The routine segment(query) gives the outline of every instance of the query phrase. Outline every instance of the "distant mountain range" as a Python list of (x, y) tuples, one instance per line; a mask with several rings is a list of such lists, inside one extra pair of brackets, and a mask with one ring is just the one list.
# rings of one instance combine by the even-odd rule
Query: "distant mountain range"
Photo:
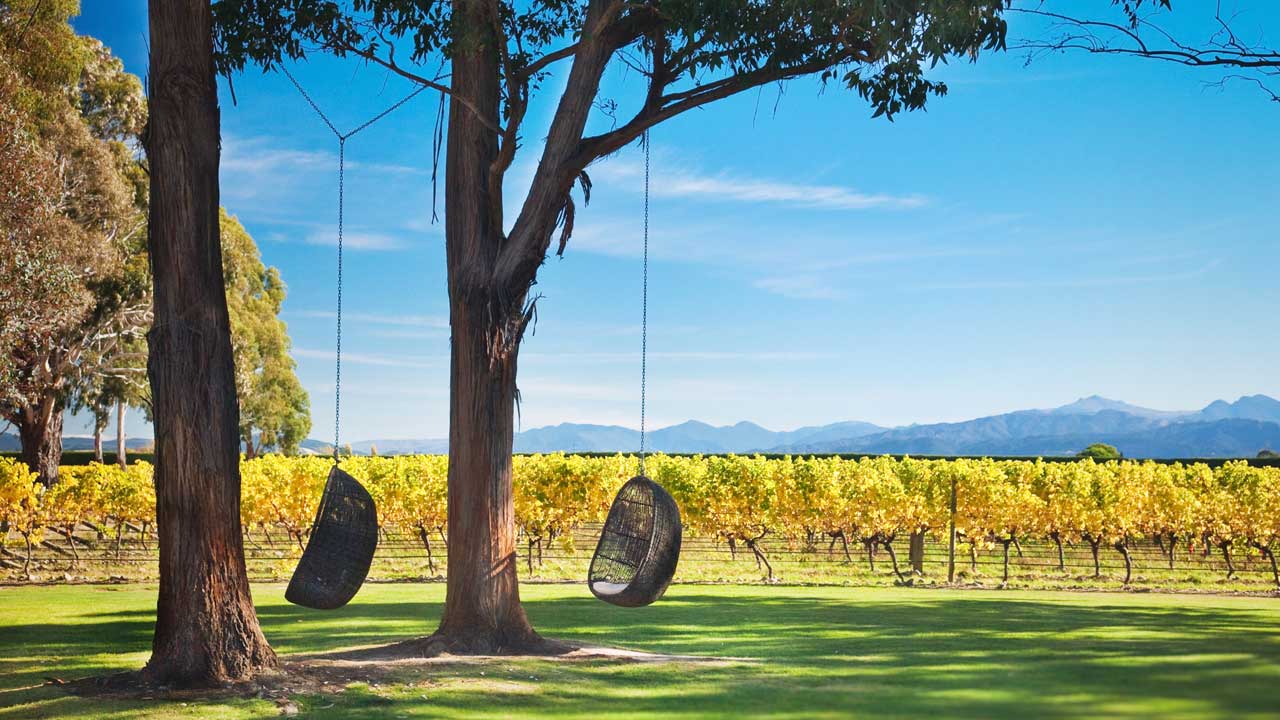
[[(646, 445), (655, 451), (674, 453), (745, 453), (754, 452), (954, 455), (1067, 456), (1096, 441), (1116, 445), (1127, 457), (1253, 457), (1262, 449), (1280, 450), (1280, 401), (1264, 395), (1245, 396), (1231, 403), (1220, 399), (1197, 411), (1167, 411), (1142, 407), (1094, 395), (1053, 409), (1025, 410), (951, 423), (918, 424), (888, 428), (864, 422), (850, 421), (777, 432), (746, 421), (719, 427), (694, 420), (648, 432)], [(620, 426), (565, 423), (519, 432), (515, 438), (515, 452), (631, 452), (639, 447), (639, 431)], [(447, 439), (378, 439), (351, 442), (355, 453), (403, 454), (448, 452)], [(63, 446), (69, 450), (91, 449), (92, 438), (67, 436)], [(304, 452), (328, 453), (329, 443), (309, 439), (302, 444)], [(0, 433), (0, 452), (19, 449), (16, 436)], [(150, 445), (149, 438), (130, 438), (127, 446), (133, 450)]]
[[(887, 428), (863, 422), (844, 422), (823, 426), (806, 427), (791, 431), (775, 432), (746, 421), (730, 426), (717, 427), (693, 420), (681, 424), (649, 431), (646, 437), (646, 445), (655, 451), (673, 453), (740, 453), (766, 450), (781, 445), (804, 442), (821, 442), (882, 432)], [(557, 452), (595, 452), (632, 451), (639, 446), (639, 430), (618, 426), (565, 423), (517, 433), (514, 442), (516, 453)], [(428, 453), (447, 453), (447, 439), (396, 440), (387, 439), (351, 442), (352, 452), (365, 455), (375, 448), (379, 454)], [(319, 453), (327, 452), (332, 444), (309, 439), (301, 445), (304, 449)]]
[[(821, 426), (804, 427), (791, 431), (775, 432), (745, 420), (734, 425), (718, 427), (691, 420), (684, 423), (647, 432), (646, 446), (658, 452), (681, 453), (697, 452), (710, 453), (739, 453), (764, 450), (793, 444), (829, 442), (857, 438), (883, 432), (886, 428), (869, 423), (853, 421)], [(603, 426), (565, 423), (558, 425), (534, 429), (520, 433), (515, 438), (516, 452), (540, 452), (562, 451), (591, 452), (636, 449), (639, 444), (639, 431), (619, 426)]]
[[(1262, 449), (1280, 449), (1280, 402), (1263, 394), (1244, 397), (1234, 402), (1218, 400), (1198, 411), (1171, 411), (1146, 408), (1094, 395), (1053, 409), (1025, 410), (952, 423), (921, 424), (888, 428), (864, 422), (852, 421), (775, 432), (750, 422), (718, 427), (693, 420), (648, 432), (647, 445), (655, 451), (678, 453), (736, 453), (759, 452), (820, 453), (878, 453), (934, 455), (1066, 456), (1098, 441), (1116, 445), (1127, 457), (1253, 457)], [(639, 446), (639, 431), (620, 426), (565, 423), (519, 432), (515, 438), (515, 452), (631, 452)], [(446, 452), (447, 439), (377, 440), (351, 443), (355, 453), (368, 453), (373, 446), (381, 454)], [(323, 453), (330, 445), (310, 440), (303, 447)]]
[[(93, 449), (93, 438), (89, 436), (78, 436), (64, 435), (63, 440), (63, 451), (80, 451)], [(6, 433), (0, 433), (0, 452), (18, 452), (21, 448), (20, 440), (16, 434)], [(126, 450), (145, 450), (150, 449), (154, 441), (150, 438), (138, 438), (128, 437), (126, 441)], [(115, 436), (103, 437), (103, 447), (106, 452), (113, 453), (116, 446)]]
[(933, 455), (1071, 455), (1095, 441), (1114, 445), (1129, 457), (1226, 457), (1255, 456), (1259, 450), (1280, 448), (1280, 401), (1263, 395), (1253, 395), (1230, 403), (1220, 400), (1199, 411), (1161, 411), (1094, 396), (1055, 409), (1019, 411), (962, 422), (905, 426), (855, 438), (842, 438), (824, 442), (792, 444), (775, 450), (797, 452), (849, 452), (926, 454)]

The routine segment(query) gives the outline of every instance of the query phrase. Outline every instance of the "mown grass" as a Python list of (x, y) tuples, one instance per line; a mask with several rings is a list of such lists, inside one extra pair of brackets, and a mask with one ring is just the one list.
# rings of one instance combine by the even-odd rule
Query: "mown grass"
[[(529, 585), (522, 589), (531, 619), (545, 634), (559, 638), (667, 653), (744, 658), (726, 663), (506, 660), (475, 664), (441, 664), (396, 671), (376, 684), (355, 683), (340, 693), (294, 697), (305, 716), (358, 718), (629, 717), (894, 717), (983, 718), (1154, 717), (1217, 718), (1275, 717), (1280, 706), (1280, 601), (1275, 598), (1133, 594), (803, 587), (677, 586), (655, 607), (627, 611), (596, 602), (578, 585)], [(154, 586), (125, 585), (0, 588), (0, 718), (271, 717), (280, 713), (271, 700), (237, 699), (190, 701), (85, 699), (41, 683), (48, 677), (69, 678), (136, 668), (147, 658), (153, 618)], [(376, 644), (428, 633), (438, 620), (444, 588), (438, 584), (368, 585), (350, 606), (327, 614), (285, 604), (282, 585), (254, 587), (265, 631), (280, 654), (315, 653)]]

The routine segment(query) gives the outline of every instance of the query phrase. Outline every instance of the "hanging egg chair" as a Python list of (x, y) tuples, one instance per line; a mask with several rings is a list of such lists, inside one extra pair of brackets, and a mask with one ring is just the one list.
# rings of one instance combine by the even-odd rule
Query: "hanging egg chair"
[(661, 598), (672, 580), (679, 558), (682, 534), (682, 526), (678, 507), (671, 495), (657, 483), (642, 475), (631, 479), (623, 486), (613, 501), (590, 565), (588, 581), (591, 592), (600, 600), (622, 607), (639, 607), (648, 605)]
[(313, 609), (326, 610), (339, 608), (351, 600), (358, 591), (367, 576), (377, 544), (378, 524), (374, 501), (363, 486), (335, 464), (329, 474), (307, 545), (287, 588), (285, 597), (289, 602)]
[(286, 591), (286, 599), (295, 604), (314, 609), (325, 610), (342, 607), (354, 597), (367, 577), (377, 545), (378, 525), (375, 503), (366, 489), (353, 477), (339, 468), (340, 429), (342, 388), (343, 259), (345, 147), (348, 140), (395, 110), (426, 89), (425, 84), (369, 120), (344, 134), (340, 132), (287, 69), (281, 66), (282, 71), (338, 140), (337, 254), (337, 280), (333, 465), (328, 477), (306, 547)]

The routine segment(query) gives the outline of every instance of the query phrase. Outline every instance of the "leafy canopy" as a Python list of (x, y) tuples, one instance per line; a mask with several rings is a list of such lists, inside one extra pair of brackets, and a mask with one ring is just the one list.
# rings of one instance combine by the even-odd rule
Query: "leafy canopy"
[[(794, 72), (819, 73), (824, 80), (838, 79), (872, 103), (877, 116), (923, 107), (929, 95), (945, 93), (945, 84), (924, 77), (926, 70), (956, 54), (974, 58), (980, 49), (1002, 49), (1005, 39), (1004, 0), (673, 0), (626, 3), (547, 0), (540, 2), (480, 2), (497, 36), (508, 91), (523, 79), (540, 80), (552, 62), (572, 55), (573, 45), (582, 38), (592, 5), (605, 7), (603, 32), (612, 35), (615, 53), (642, 42), (644, 49), (660, 54), (661, 75), (696, 86), (706, 81), (762, 73), (779, 80)], [(250, 62), (266, 68), (319, 51), (362, 57), (401, 70), (450, 59), (484, 41), (489, 33), (471, 26), (457, 8), (468, 3), (421, 0), (219, 0), (214, 3), (217, 60), (223, 73), (241, 70)], [(443, 74), (421, 76), (439, 82)]]
[(1076, 455), (1082, 458), (1091, 458), (1097, 460), (1117, 460), (1123, 457), (1120, 451), (1115, 447), (1111, 445), (1103, 443), (1093, 443)]
[(147, 272), (143, 237), (146, 176), (134, 151), (136, 136), (146, 121), (141, 85), (99, 41), (75, 35), (68, 22), (79, 3), (67, 1), (13, 0), (0, 4), (0, 189), (0, 295), (0, 417), (19, 425), (52, 415), (90, 377), (119, 370), (127, 363), (128, 344), (138, 342), (149, 312)]
[(310, 430), (311, 422), (308, 395), (296, 375), (296, 364), (289, 353), (291, 344), (285, 323), (278, 318), (286, 295), (286, 288), (277, 268), (265, 266), (254, 240), (235, 217), (221, 210), (220, 225), (224, 281), (230, 319), (238, 402), (240, 406), (240, 435), (251, 455), (258, 449), (273, 448), (292, 455)]

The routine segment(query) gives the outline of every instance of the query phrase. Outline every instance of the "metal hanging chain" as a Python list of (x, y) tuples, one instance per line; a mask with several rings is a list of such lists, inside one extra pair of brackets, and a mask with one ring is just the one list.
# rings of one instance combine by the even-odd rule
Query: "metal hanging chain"
[(384, 110), (345, 134), (341, 133), (289, 71), (281, 65), (282, 71), (314, 111), (337, 138), (339, 145), (338, 219), (337, 232), (337, 296), (336, 319), (335, 384), (334, 435), (333, 458), (336, 465), (340, 460), (341, 369), (342, 364), (343, 260), (345, 173), (345, 143), (350, 138), (396, 110), (428, 88), (421, 86)]
[(648, 266), (650, 181), (650, 132), (646, 129), (643, 135), (644, 157), (643, 248), (642, 311), (641, 391), (641, 403), (639, 468), (641, 476), (645, 476), (645, 465), (647, 366), (647, 310)]
[(342, 337), (343, 279), (344, 202), (345, 170), (345, 138), (339, 137), (339, 181), (338, 204), (337, 251), (336, 336), (335, 365), (335, 392), (334, 433), (335, 439), (333, 451), (335, 466), (340, 462), (340, 417), (341, 395)]

